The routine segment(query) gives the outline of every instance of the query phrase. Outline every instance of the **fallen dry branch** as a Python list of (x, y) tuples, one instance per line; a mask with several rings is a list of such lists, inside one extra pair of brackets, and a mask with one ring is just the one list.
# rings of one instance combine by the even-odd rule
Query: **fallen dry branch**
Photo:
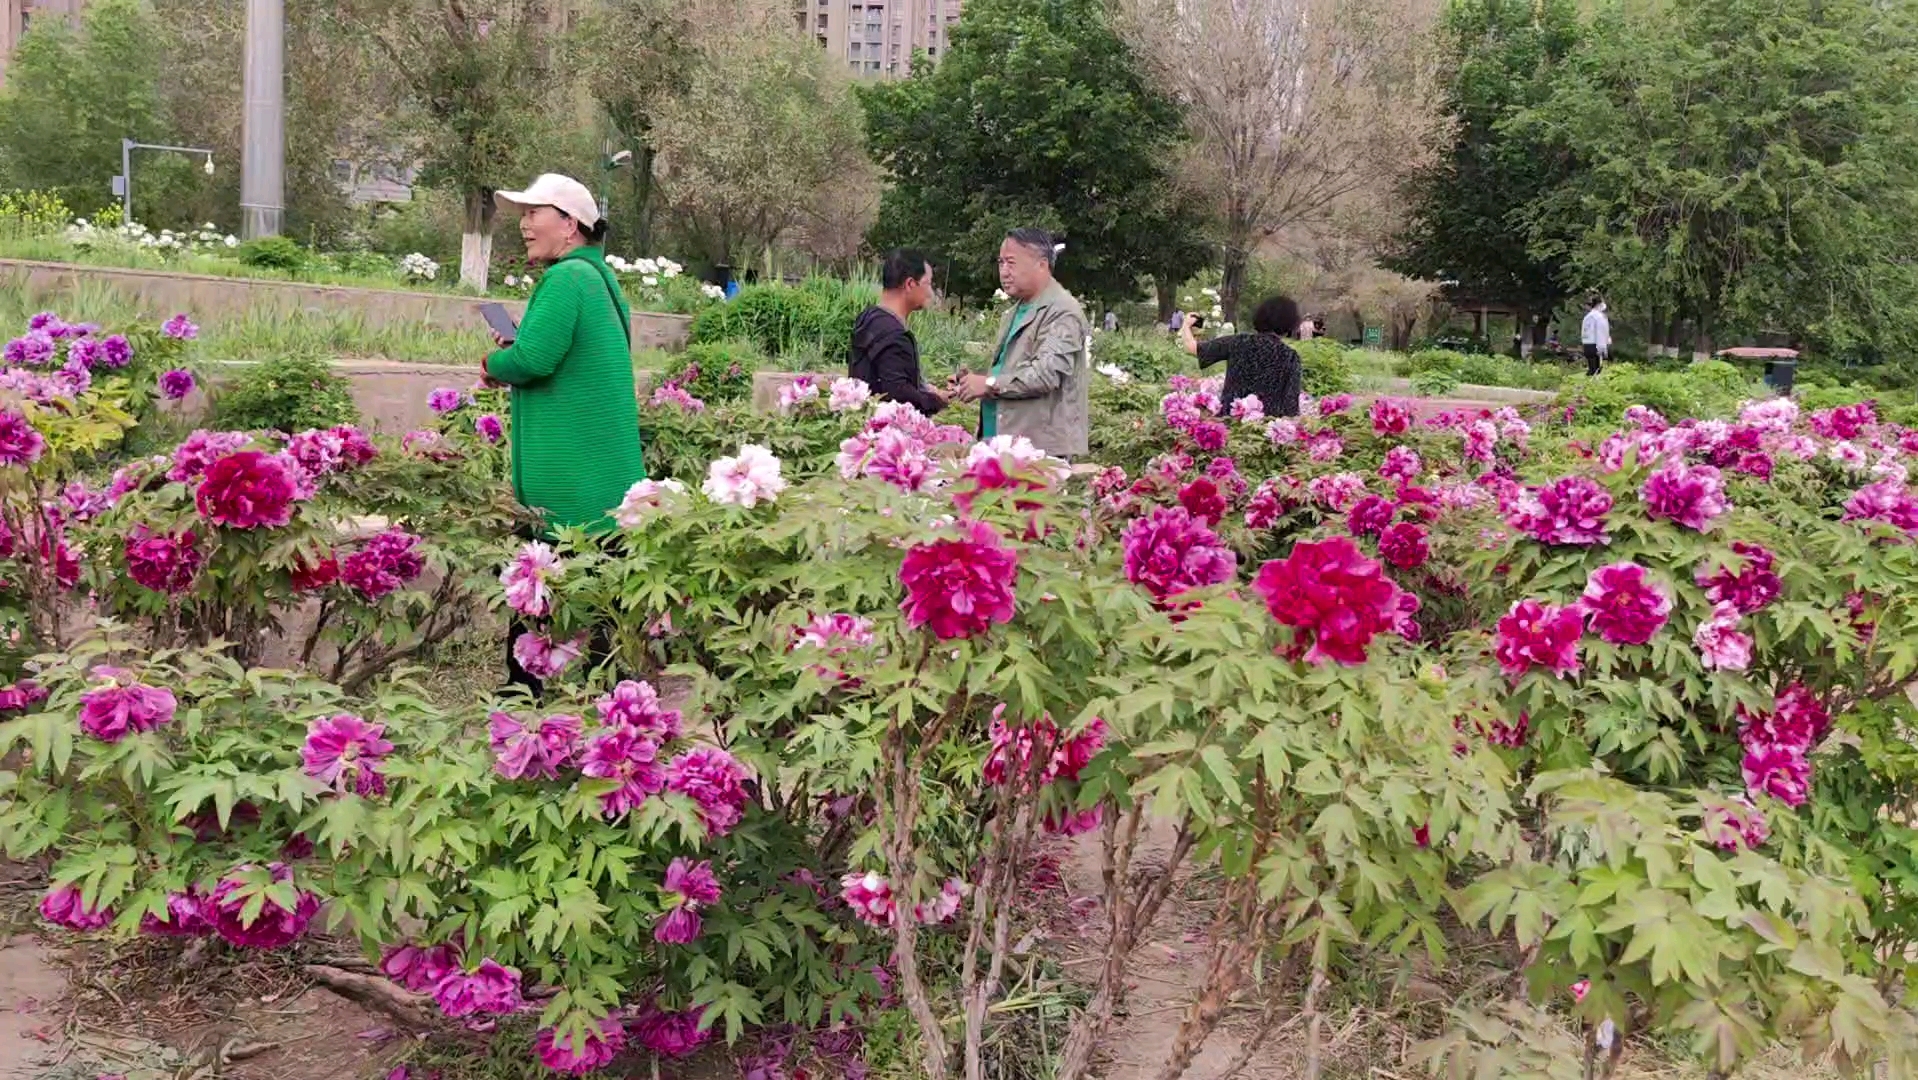
[(419, 1030), (437, 1027), (438, 1023), (428, 1005), (428, 998), (409, 992), (381, 976), (359, 974), (328, 965), (310, 964), (302, 968), (303, 973), (323, 987), (352, 1001), (384, 1013), (399, 1023)]

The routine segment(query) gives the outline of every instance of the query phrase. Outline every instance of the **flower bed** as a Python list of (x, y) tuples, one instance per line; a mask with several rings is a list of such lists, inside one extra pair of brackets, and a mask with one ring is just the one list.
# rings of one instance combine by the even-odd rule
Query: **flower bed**
[[(654, 476), (629, 492), (611, 536), (518, 542), (502, 492), (504, 422), (495, 400), (448, 388), (436, 427), (387, 443), (347, 431), (194, 434), (163, 461), (116, 465), (111, 452), (168, 346), (154, 335), (121, 375), (11, 403), (0, 424), (13, 619), (0, 824), (9, 857), (52, 856), (46, 918), (91, 933), (215, 936), (237, 948), (283, 948), (318, 928), (349, 930), (395, 983), (430, 998), (449, 1024), (527, 1028), (548, 1068), (586, 1073), (632, 1054), (674, 1055), (763, 1024), (815, 1028), (896, 1003), (912, 1018), (928, 1074), (977, 1076), (1006, 983), (1022, 869), (1046, 835), (1080, 836), (1106, 859), (1104, 956), (1059, 1052), (1058, 1076), (1086, 1076), (1099, 1035), (1126, 1005), (1128, 957), (1188, 864), (1211, 869), (1221, 890), (1201, 986), (1164, 1061), (1176, 1076), (1237, 998), (1264, 1019), (1320, 1015), (1337, 964), (1370, 951), (1443, 953), (1461, 922), (1505, 941), (1528, 990), (1596, 1033), (1651, 1030), (1725, 1071), (1782, 1038), (1850, 1062), (1907, 1064), (1918, 1020), (1896, 993), (1913, 955), (1910, 683), (1918, 661), (1918, 497), (1907, 483), (1918, 437), (1857, 406), (1802, 413), (1792, 400), (1750, 401), (1729, 417), (1672, 420), (1639, 406), (1618, 427), (1579, 428), (1577, 414), (1489, 409), (1421, 418), (1405, 401), (1327, 395), (1297, 419), (1268, 419), (1204, 381), (1116, 388), (1101, 407), (1133, 458), (1085, 484), (1019, 439), (984, 443), (834, 379), (789, 385), (769, 415), (707, 405), (673, 383), (642, 410)], [(443, 708), (388, 676), (411, 642), (484, 608), (520, 617), (520, 661), (549, 681), (543, 700), (486, 688)], [(300, 674), (247, 667), (267, 628), (316, 594), (346, 660)], [(1462, 1009), (1433, 1057), (1513, 1072), (1536, 1061), (1512, 1027)], [(38, 389), (89, 332), (5, 377)], [(1133, 861), (1151, 820), (1175, 830), (1168, 860)], [(378, 512), (390, 528), (346, 542), (328, 522)], [(104, 621), (76, 627), (60, 614), (83, 584)], [(664, 672), (691, 679), (685, 704), (659, 699)]]

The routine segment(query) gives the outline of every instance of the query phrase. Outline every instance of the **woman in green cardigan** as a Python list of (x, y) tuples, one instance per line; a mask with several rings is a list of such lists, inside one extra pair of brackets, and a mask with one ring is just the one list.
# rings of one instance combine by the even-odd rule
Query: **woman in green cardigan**
[[(501, 207), (520, 210), (519, 226), (529, 261), (546, 267), (532, 293), (516, 339), (484, 358), (484, 377), (511, 387), (511, 467), (515, 498), (542, 518), (545, 536), (562, 527), (581, 527), (592, 534), (611, 530), (616, 523), (610, 515), (633, 484), (645, 477), (630, 348), (630, 314), (626, 300), (600, 249), (607, 228), (589, 191), (575, 179), (545, 173), (523, 192), (498, 192)], [(515, 659), (509, 659), (509, 672), (516, 683), (537, 685)], [(517, 637), (524, 629), (515, 625), (508, 642)]]

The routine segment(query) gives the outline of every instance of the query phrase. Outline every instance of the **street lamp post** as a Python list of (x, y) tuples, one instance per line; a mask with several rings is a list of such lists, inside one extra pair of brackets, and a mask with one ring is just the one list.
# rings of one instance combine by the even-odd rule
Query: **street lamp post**
[(122, 138), (122, 173), (114, 179), (115, 193), (122, 197), (123, 211), (123, 225), (130, 225), (133, 219), (131, 212), (131, 168), (132, 152), (137, 149), (144, 149), (200, 155), (205, 156), (204, 171), (210, 176), (214, 171), (213, 152), (209, 149), (167, 145), (141, 143), (131, 139)]
[(615, 153), (611, 152), (610, 141), (605, 146), (602, 162), (602, 179), (600, 187), (599, 211), (602, 219), (610, 219), (610, 203), (611, 175), (615, 170), (631, 164), (633, 157), (631, 149), (623, 149)]

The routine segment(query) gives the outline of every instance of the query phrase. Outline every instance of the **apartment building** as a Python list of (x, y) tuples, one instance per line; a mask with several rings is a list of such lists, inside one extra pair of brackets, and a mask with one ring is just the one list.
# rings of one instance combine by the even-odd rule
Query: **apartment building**
[(0, 0), (0, 85), (4, 85), (9, 59), (22, 36), (36, 21), (51, 20), (76, 21), (84, 0)]
[(923, 50), (934, 61), (949, 47), (951, 31), (959, 18), (963, 0), (794, 0), (796, 26), (810, 34), (835, 58), (847, 63), (849, 72), (864, 77), (900, 77), (909, 73), (914, 50)]

